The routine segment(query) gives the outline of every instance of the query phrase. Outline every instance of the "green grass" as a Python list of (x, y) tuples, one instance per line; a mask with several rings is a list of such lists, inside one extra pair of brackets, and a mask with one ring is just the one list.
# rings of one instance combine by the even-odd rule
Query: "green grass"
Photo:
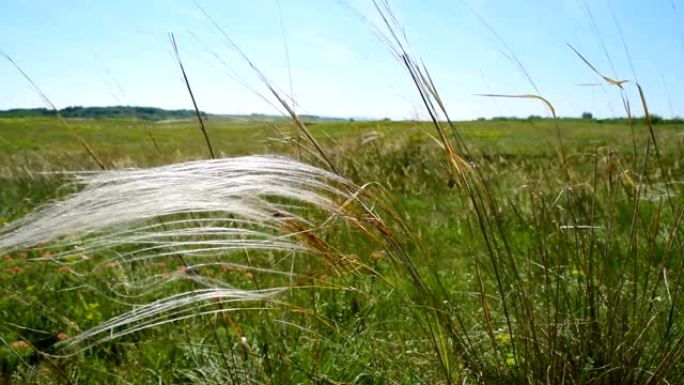
[[(568, 167), (560, 164), (553, 120), (505, 120), (458, 123), (459, 131), (470, 148), (472, 171), (464, 177), (451, 170), (431, 124), (417, 122), (324, 122), (309, 125), (343, 175), (357, 183), (378, 182), (388, 194), (381, 199), (398, 214), (408, 230), (387, 219), (428, 289), (428, 295), (410, 281), (393, 253), (344, 223), (335, 223), (321, 234), (329, 243), (374, 269), (338, 273), (314, 258), (302, 261), (314, 288), (290, 291), (281, 302), (263, 304), (263, 308), (193, 319), (145, 331), (65, 357), (54, 358), (38, 352), (58, 353), (51, 345), (130, 308), (107, 297), (107, 284), (119, 280), (117, 269), (91, 272), (93, 261), (84, 261), (74, 272), (56, 263), (29, 260), (49, 251), (43, 248), (0, 256), (0, 384), (57, 383), (353, 383), (358, 384), (407, 383), (562, 383), (675, 383), (683, 377), (684, 323), (681, 313), (684, 254), (680, 241), (683, 186), (684, 125), (655, 125), (661, 159), (651, 153), (644, 168), (644, 151), (649, 141), (648, 127), (639, 122), (634, 128), (638, 152), (634, 157), (632, 129), (625, 123), (582, 120), (560, 120)], [(39, 205), (72, 192), (60, 175), (39, 173), (43, 171), (98, 169), (70, 133), (54, 119), (0, 119), (0, 222), (15, 220)], [(196, 122), (157, 124), (120, 120), (69, 120), (69, 128), (85, 139), (109, 167), (145, 166), (209, 157)], [(223, 156), (273, 152), (316, 162), (297, 144), (295, 127), (286, 120), (273, 122), (208, 121), (208, 133), (217, 152)], [(267, 279), (241, 271), (212, 271), (242, 287), (255, 288), (268, 284)], [(168, 274), (179, 270), (177, 261), (136, 267), (152, 274)], [(484, 181), (471, 192), (462, 187), (460, 177)], [(481, 209), (484, 219), (477, 221), (475, 208)], [(364, 142), (370, 132), (378, 138)], [(573, 228), (594, 224), (596, 229)], [(671, 200), (661, 193), (668, 187)]]

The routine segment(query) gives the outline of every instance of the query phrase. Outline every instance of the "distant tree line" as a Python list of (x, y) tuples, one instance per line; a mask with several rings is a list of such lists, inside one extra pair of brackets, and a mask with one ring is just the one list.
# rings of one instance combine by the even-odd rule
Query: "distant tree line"
[[(684, 120), (680, 117), (666, 118), (656, 114), (650, 114), (649, 118), (652, 124), (656, 125), (675, 124), (683, 124)], [(582, 113), (582, 120), (593, 120), (599, 123), (621, 123), (625, 124), (629, 123), (629, 119), (625, 117), (610, 118), (606, 118), (602, 119), (595, 118), (589, 113)], [(636, 116), (632, 118), (635, 121), (645, 121), (645, 116)]]
[[(144, 120), (157, 121), (171, 119), (192, 119), (196, 117), (196, 112), (193, 110), (181, 109), (183, 110), (169, 110), (153, 107), (122, 106), (102, 107), (87, 107), (75, 106), (61, 109), (58, 112), (63, 118), (69, 118), (108, 119), (115, 118), (136, 118)], [(30, 109), (12, 109), (0, 111), (0, 117), (8, 118), (13, 117), (48, 117), (55, 116), (55, 111), (44, 108), (34, 108)], [(201, 112), (204, 117), (209, 114)]]
[[(625, 117), (605, 118), (600, 119), (594, 117), (590, 112), (583, 112), (580, 118), (568, 117), (559, 117), (558, 120), (587, 120), (594, 121), (598, 123), (622, 123), (627, 124), (630, 120)], [(488, 120), (497, 121), (515, 121), (526, 120), (530, 121), (551, 119), (549, 118), (536, 115), (530, 115), (525, 118), (513, 116), (496, 116), (489, 119), (482, 117), (476, 119), (479, 121), (484, 121)], [(655, 125), (664, 124), (684, 124), (684, 118), (678, 117), (670, 118), (668, 119), (656, 114), (649, 115), (651, 123)], [(644, 121), (645, 117), (643, 116), (635, 116), (631, 119), (635, 121)]]
[[(187, 109), (169, 110), (153, 107), (123, 106), (97, 107), (87, 107), (75, 106), (61, 109), (57, 112), (64, 118), (109, 119), (139, 119), (153, 121), (181, 119), (196, 119), (196, 111)], [(56, 115), (54, 110), (43, 108), (33, 108), (29, 109), (18, 109), (0, 110), (0, 118), (52, 117)], [(271, 120), (290, 119), (282, 115), (272, 115), (260, 113), (253, 113), (248, 115), (218, 114), (201, 113), (204, 118), (222, 119), (227, 120), (236, 119)], [(298, 117), (303, 121), (311, 122), (326, 121), (346, 121), (346, 118), (332, 117), (302, 114)]]

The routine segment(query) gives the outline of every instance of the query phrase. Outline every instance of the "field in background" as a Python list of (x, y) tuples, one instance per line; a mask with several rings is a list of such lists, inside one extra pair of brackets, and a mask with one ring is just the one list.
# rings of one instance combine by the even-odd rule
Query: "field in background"
[[(35, 163), (33, 170), (95, 169), (97, 165), (91, 162), (72, 134), (77, 133), (110, 165), (147, 165), (187, 159), (207, 157), (206, 145), (195, 121), (154, 122), (135, 120), (101, 120), (79, 119), (69, 120), (66, 126), (54, 118), (15, 118), (0, 120), (0, 167), (5, 171)], [(457, 123), (464, 137), (476, 152), (486, 155), (553, 155), (555, 124), (549, 119), (511, 120), (502, 119)], [(292, 150), (292, 138), (297, 132), (293, 124), (286, 119), (269, 121), (253, 121), (209, 120), (207, 124), (211, 139), (218, 152), (224, 156), (234, 156), (258, 153), (284, 153)], [(338, 145), (359, 147), (354, 144), (371, 143), (377, 139), (391, 142), (411, 140), (428, 141), (433, 129), (429, 123), (380, 121), (376, 122), (313, 122), (307, 124), (320, 140), (334, 146)], [(592, 151), (594, 147), (607, 146), (625, 151), (631, 147), (632, 130), (627, 122), (567, 119), (560, 122), (566, 146), (575, 151)], [(659, 125), (659, 133), (666, 143), (682, 139), (683, 123), (672, 123)], [(636, 130), (642, 133), (646, 128), (638, 122)], [(70, 163), (69, 159), (80, 159), (83, 163)]]
[[(231, 313), (227, 319), (194, 319), (137, 334), (64, 358), (43, 357), (36, 350), (50, 351), (53, 343), (122, 312), (126, 306), (109, 301), (95, 282), (104, 277), (83, 276), (61, 265), (29, 261), (30, 257), (45, 256), (48, 250), (39, 249), (0, 257), (0, 384), (49, 383), (144, 383), (355, 383), (438, 383), (443, 375), (428, 341), (415, 331), (420, 322), (404, 310), (405, 302), (393, 295), (393, 287), (369, 274), (337, 275), (324, 271), (324, 266), (309, 266), (319, 279), (350, 290), (312, 289), (293, 293), (287, 297), (290, 306)], [(409, 249), (423, 273), (441, 276), (442, 289), (456, 301), (479, 289), (470, 264), (479, 251), (479, 236), (470, 224), (470, 207), (447, 171), (439, 142), (427, 122), (317, 122), (307, 125), (339, 167), (342, 174), (357, 183), (378, 182), (388, 191), (388, 197), (416, 239)], [(42, 171), (97, 170), (96, 166), (72, 135), (80, 135), (109, 168), (157, 165), (208, 157), (206, 146), (195, 121), (154, 123), (131, 120), (69, 120), (66, 127), (52, 118), (0, 119), (0, 224), (16, 219), (41, 204), (69, 193), (74, 188), (64, 186), (65, 176)], [(555, 199), (567, 185), (560, 173), (555, 121), (548, 119), (496, 120), (456, 123), (472, 154), (467, 160), (490, 175), (491, 188), (503, 210), (514, 209), (502, 220), (511, 231), (512, 248), (532, 242), (523, 236), (525, 229), (524, 213), (516, 219), (515, 209), (528, 210), (531, 199)], [(636, 182), (640, 157), (650, 139), (646, 125), (569, 119), (559, 121), (568, 163), (586, 185), (592, 184), (597, 156), (621, 155), (623, 187)], [(208, 132), (216, 152), (225, 157), (252, 154), (279, 154), (314, 162), (313, 157), (298, 146), (297, 129), (288, 121), (208, 121)], [(665, 173), (669, 173), (674, 200), (679, 203), (684, 186), (684, 124), (662, 124), (655, 126)], [(330, 243), (339, 244), (343, 251), (369, 261), (380, 274), (391, 275), (392, 266), (383, 259), (383, 253), (347, 231), (329, 233)], [(260, 283), (247, 272), (215, 271), (256, 289)], [(644, 210), (659, 210), (662, 190), (645, 190)], [(181, 271), (172, 261), (144, 267), (162, 275)], [(518, 363), (503, 354), (502, 361), (515, 378)], [(482, 317), (480, 307), (470, 304), (472, 313), (464, 318)], [(505, 346), (509, 334), (497, 334), (496, 340)], [(627, 227), (631, 219), (627, 211), (620, 226)], [(585, 273), (569, 270), (576, 277)], [(117, 274), (113, 270), (97, 274)]]

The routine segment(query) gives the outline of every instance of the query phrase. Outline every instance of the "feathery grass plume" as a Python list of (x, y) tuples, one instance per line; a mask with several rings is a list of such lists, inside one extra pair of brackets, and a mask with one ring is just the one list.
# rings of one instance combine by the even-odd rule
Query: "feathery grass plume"
[(70, 339), (64, 341), (60, 344), (66, 348), (77, 348), (85, 343), (96, 344), (114, 340), (136, 332), (189, 318), (246, 309), (242, 307), (228, 307), (222, 306), (240, 302), (254, 302), (268, 300), (281, 292), (284, 288), (278, 288), (259, 290), (247, 290), (214, 288), (216, 289), (204, 289), (186, 292), (171, 296), (149, 303), (106, 321)]
[[(137, 262), (167, 258), (180, 257), (184, 276), (208, 288), (182, 293), (149, 303), (104, 323), (73, 338), (68, 346), (87, 341), (101, 342), (136, 331), (196, 315), (233, 310), (229, 308), (207, 309), (211, 304), (263, 300), (276, 294), (281, 289), (237, 290), (232, 283), (201, 276), (204, 267), (220, 264), (231, 269), (294, 276), (294, 272), (274, 266), (257, 266), (232, 260), (231, 255), (247, 250), (257, 250), (288, 253), (310, 251), (328, 257), (332, 255), (324, 242), (311, 233), (315, 225), (301, 214), (305, 208), (310, 216), (313, 208), (329, 218), (339, 215), (356, 197), (356, 190), (350, 182), (330, 172), (285, 158), (272, 156), (248, 156), (236, 158), (195, 161), (154, 168), (72, 173), (76, 183), (83, 186), (82, 190), (63, 200), (43, 207), (0, 230), (0, 251), (10, 251), (48, 243), (53, 250), (52, 260), (76, 265), (86, 259), (95, 259), (100, 267), (130, 265), (133, 271)], [(138, 296), (146, 300), (160, 277), (149, 277), (136, 282), (144, 292)], [(127, 289), (136, 288), (127, 280), (123, 286)], [(120, 294), (128, 299), (136, 296)]]
[[(342, 187), (351, 185), (345, 180), (329, 172), (284, 158), (264, 156), (243, 157), (196, 161), (147, 169), (70, 173), (77, 183), (84, 186), (84, 190), (63, 201), (37, 209), (34, 213), (2, 229), (0, 249), (13, 250), (66, 237), (94, 235), (86, 244), (97, 244), (106, 240), (110, 243), (121, 243), (122, 236), (106, 238), (103, 231), (124, 227), (133, 233), (146, 227), (132, 227), (154, 218), (177, 214), (221, 212), (252, 224), (267, 226), (279, 226), (292, 219), (305, 221), (289, 210), (289, 205), (270, 202), (269, 197), (291, 199), (329, 211), (336, 207), (332, 196), (340, 198), (349, 195)], [(73, 240), (62, 240), (62, 246), (73, 244)], [(157, 232), (149, 236), (160, 237), (168, 234)]]

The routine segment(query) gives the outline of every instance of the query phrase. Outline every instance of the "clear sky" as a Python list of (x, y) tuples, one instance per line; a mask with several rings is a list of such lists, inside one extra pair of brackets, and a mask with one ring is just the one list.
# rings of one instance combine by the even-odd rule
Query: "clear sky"
[[(405, 30), (412, 53), (424, 60), (452, 115), (458, 119), (499, 116), (547, 115), (543, 107), (533, 101), (487, 98), (476, 94), (513, 94), (538, 93), (551, 101), (562, 116), (579, 116), (584, 110), (600, 117), (625, 115), (617, 89), (606, 85), (567, 47), (570, 43), (607, 76), (638, 81), (644, 86), (652, 112), (667, 117), (684, 115), (684, 0), (389, 0)], [(277, 113), (275, 109), (252, 91), (266, 93), (259, 80), (193, 0), (129, 0), (107, 1), (79, 0), (0, 0), (0, 52), (12, 57), (58, 107), (72, 106), (141, 105), (168, 108), (192, 108), (167, 35), (173, 32), (201, 110), (217, 113)], [(360, 14), (373, 23), (379, 22), (370, 0), (197, 0), (277, 87), (293, 94), (300, 113), (355, 117), (426, 118), (409, 77)], [(0, 56), (0, 109), (23, 107), (44, 107), (44, 103), (9, 61)], [(627, 86), (628, 95), (637, 103), (633, 86)], [(248, 87), (235, 80), (236, 73)], [(530, 79), (516, 62), (520, 61)]]

